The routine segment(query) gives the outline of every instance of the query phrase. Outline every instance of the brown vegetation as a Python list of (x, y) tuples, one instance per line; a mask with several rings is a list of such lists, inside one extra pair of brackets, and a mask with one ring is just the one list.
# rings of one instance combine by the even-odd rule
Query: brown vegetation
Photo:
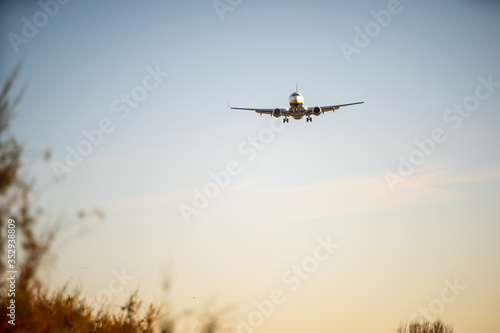
[[(114, 333), (151, 332), (174, 333), (179, 323), (166, 313), (160, 314), (160, 308), (150, 305), (144, 308), (136, 293), (133, 293), (119, 311), (106, 310), (103, 305), (98, 309), (78, 298), (78, 294), (68, 292), (66, 286), (55, 292), (49, 292), (38, 275), (43, 265), (48, 260), (51, 248), (57, 235), (58, 224), (43, 235), (35, 232), (35, 228), (41, 217), (41, 210), (36, 208), (30, 196), (33, 188), (32, 184), (19, 174), (21, 163), (22, 147), (9, 132), (9, 124), (13, 117), (15, 107), (22, 97), (22, 92), (15, 97), (11, 98), (14, 82), (19, 69), (18, 67), (8, 79), (2, 90), (0, 97), (0, 255), (0, 272), (4, 275), (0, 281), (0, 332), (72, 332), (76, 333), (97, 332)], [(7, 255), (8, 241), (7, 224), (9, 219), (14, 219), (16, 228), (15, 248), (16, 262), (15, 297), (9, 297), (10, 282), (5, 278), (4, 272), (12, 269), (7, 267)], [(197, 331), (208, 333), (216, 332), (220, 326), (218, 317), (195, 313), (192, 317), (198, 324)], [(8, 317), (11, 299), (15, 299), (15, 316)], [(77, 218), (86, 218), (87, 214), (78, 211)], [(94, 215), (102, 215), (98, 210)]]
[(452, 327), (448, 325), (445, 325), (441, 320), (437, 320), (431, 323), (427, 321), (420, 322), (416, 321), (408, 323), (400, 323), (396, 333), (453, 333), (454, 331)]

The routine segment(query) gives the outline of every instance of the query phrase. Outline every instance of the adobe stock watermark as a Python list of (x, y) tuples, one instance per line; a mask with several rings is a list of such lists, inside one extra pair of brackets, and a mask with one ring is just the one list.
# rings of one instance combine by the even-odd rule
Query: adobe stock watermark
[[(437, 127), (430, 131), (430, 136), (422, 140), (415, 140), (414, 142), (416, 147), (405, 156), (398, 154), (399, 163), (396, 172), (385, 172), (384, 177), (392, 193), (396, 190), (396, 186), (414, 174), (417, 168), (424, 164), (426, 160), (434, 154), (438, 146), (447, 141), (448, 137), (446, 128), (441, 127)], [(461, 126), (464, 120), (469, 118), (479, 107), (482, 101), (488, 100), (500, 85), (500, 82), (493, 80), (492, 73), (486, 78), (482, 76), (478, 77), (479, 84), (475, 86), (474, 93), (465, 97), (461, 103), (456, 104), (444, 111), (442, 118), (445, 123), (453, 130), (458, 130)]]
[(278, 306), (284, 304), (287, 299), (287, 294), (297, 291), (304, 281), (308, 280), (318, 269), (320, 265), (329, 259), (335, 250), (339, 248), (339, 244), (332, 241), (330, 235), (325, 238), (316, 237), (317, 244), (311, 254), (301, 260), (284, 271), (281, 276), (281, 281), (286, 288), (278, 288), (274, 289), (270, 292), (268, 297), (262, 300), (257, 300), (253, 302), (254, 308), (245, 318), (240, 321), (236, 329), (236, 333), (252, 333), (264, 323), (264, 320), (272, 316)]
[(408, 322), (423, 320), (426, 320), (431, 322), (436, 320), (439, 315), (443, 313), (448, 305), (456, 301), (457, 298), (461, 295), (463, 291), (467, 289), (467, 286), (459, 284), (457, 276), (451, 283), (448, 279), (444, 281), (445, 286), (440, 293), (440, 297), (434, 299), (429, 302), (428, 306), (419, 308), (418, 311), (412, 313), (409, 317)]
[[(122, 267), (120, 272), (114, 270), (110, 271), (113, 277), (107, 282), (107, 287), (99, 290), (96, 295), (95, 300), (96, 304), (103, 304), (107, 303), (110, 304), (113, 300), (114, 296), (123, 292), (130, 282), (136, 281), (136, 276), (132, 275), (129, 275), (124, 267)], [(94, 298), (88, 298), (89, 301), (94, 301)]]
[(220, 21), (224, 21), (224, 16), (227, 11), (231, 12), (243, 2), (243, 0), (214, 0), (212, 3), (217, 14), (220, 20)]
[(370, 13), (373, 19), (366, 23), (363, 29), (362, 29), (357, 26), (354, 29), (355, 34), (353, 40), (354, 45), (342, 41), (339, 46), (348, 64), (352, 62), (352, 56), (355, 54), (360, 54), (362, 50), (366, 48), (371, 42), (375, 38), (381, 33), (382, 29), (387, 27), (392, 22), (393, 16), (399, 14), (404, 10), (399, 0), (390, 0), (387, 4), (387, 8), (376, 11), (372, 10)]
[(16, 55), (19, 51), (19, 46), (22, 44), (26, 45), (31, 40), (36, 37), (40, 29), (46, 26), (50, 20), (58, 14), (60, 10), (60, 6), (67, 4), (71, 0), (39, 0), (37, 3), (41, 10), (36, 12), (28, 19), (25, 15), (21, 19), (22, 25), (20, 30), (20, 34), (12, 32), (7, 33), (7, 37)]
[(198, 216), (205, 209), (209, 206), (210, 202), (218, 196), (230, 183), (232, 178), (238, 175), (242, 172), (245, 163), (251, 163), (256, 159), (258, 152), (264, 150), (275, 138), (275, 134), (284, 130), (286, 126), (280, 124), (274, 116), (269, 123), (269, 126), (261, 129), (256, 135), (248, 137), (237, 146), (237, 152), (240, 159), (232, 159), (227, 162), (224, 169), (209, 173), (210, 181), (203, 186), (194, 188), (191, 204), (181, 203), (178, 206), (179, 211), (182, 216), (183, 220), (186, 224), (190, 223), (193, 216)]
[(56, 161), (51, 163), (52, 168), (58, 180), (62, 180), (65, 174), (72, 173), (84, 160), (84, 158), (89, 156), (95, 148), (101, 145), (104, 141), (105, 137), (115, 130), (117, 120), (122, 121), (129, 117), (131, 110), (137, 109), (141, 103), (147, 98), (149, 93), (157, 89), (168, 75), (166, 72), (162, 72), (158, 64), (154, 70), (150, 65), (145, 68), (146, 73), (142, 80), (142, 83), (135, 86), (131, 89), (130, 93), (123, 93), (111, 102), (110, 109), (119, 119), (114, 121), (108, 117), (102, 118), (98, 123), (97, 127), (89, 129), (84, 129), (81, 131), (83, 138), (73, 146), (68, 145), (65, 147), (66, 151), (66, 155), (65, 160), (60, 162)]

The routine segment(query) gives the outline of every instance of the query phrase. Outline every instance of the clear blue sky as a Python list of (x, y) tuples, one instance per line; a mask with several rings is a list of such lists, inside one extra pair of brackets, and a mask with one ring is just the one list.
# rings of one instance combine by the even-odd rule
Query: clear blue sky
[[(88, 297), (95, 300), (117, 271), (124, 269), (135, 277), (112, 301), (117, 303), (138, 285), (146, 299), (158, 299), (163, 273), (171, 270), (174, 284), (171, 296), (177, 307), (202, 306), (213, 297), (218, 305), (237, 304), (236, 325), (244, 325), (256, 310), (254, 302), (269, 299), (272, 290), (283, 290), (285, 300), (261, 323), (254, 322), (254, 332), (388, 332), (421, 308), (430, 308), (459, 332), (498, 332), (500, 328), (500, 154), (500, 5), (498, 1), (233, 1), (230, 10), (218, 13), (212, 1), (89, 2), (75, 0), (47, 7), (49, 15), (35, 2), (4, 1), (1, 5), (0, 78), (3, 82), (19, 62), (23, 63), (17, 86), (28, 85), (11, 130), (25, 145), (25, 169), (36, 176), (41, 205), (53, 216), (71, 217), (79, 209), (101, 208), (106, 214), (105, 222), (71, 226), (57, 248), (57, 265), (47, 274), (55, 285), (71, 280), (83, 287)], [(228, 110), (227, 104), (254, 107), (285, 107), (297, 81), (308, 106), (335, 104), (368, 99), (366, 104), (315, 117), (313, 122), (293, 121), (285, 125), (251, 112)], [(238, 173), (186, 225), (180, 207), (192, 206), (195, 193), (214, 181), (209, 174), (222, 172), (230, 161), (236, 161)], [(98, 128), (103, 120), (108, 131), (63, 181), (55, 181), (54, 163), (65, 163), (67, 148), (76, 149), (86, 138), (82, 132)], [(319, 243), (328, 236), (341, 245), (292, 291), (286, 277), (293, 265), (308, 262)], [(467, 289), (453, 292), (445, 288), (456, 280)], [(132, 107), (122, 97), (135, 93), (140, 101)], [(51, 164), (41, 160), (46, 148), (52, 152)], [(357, 52), (345, 56), (346, 44)], [(38, 22), (36, 34), (27, 26)], [(259, 140), (252, 149), (252, 136)]]

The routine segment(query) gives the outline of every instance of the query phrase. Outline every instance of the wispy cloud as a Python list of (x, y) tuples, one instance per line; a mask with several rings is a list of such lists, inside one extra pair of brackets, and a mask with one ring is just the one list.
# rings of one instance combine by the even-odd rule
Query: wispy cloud
[[(460, 174), (453, 170), (440, 168), (426, 164), (414, 177), (402, 183), (398, 192), (391, 192), (384, 179), (378, 175), (317, 183), (311, 185), (274, 188), (248, 182), (236, 182), (226, 188), (223, 195), (212, 201), (206, 210), (196, 218), (201, 221), (205, 219), (214, 220), (253, 220), (262, 218), (287, 221), (372, 214), (407, 209), (440, 205), (467, 198), (471, 193), (466, 188), (480, 182), (500, 180), (500, 169), (467, 174)], [(176, 206), (180, 199), (190, 197), (190, 189), (172, 191), (166, 188), (164, 192), (147, 195), (139, 194), (113, 199), (103, 205), (106, 211), (146, 213), (161, 212), (171, 219), (179, 219)]]
[(235, 218), (256, 218), (264, 216), (274, 218), (293, 220), (299, 220), (341, 216), (370, 214), (398, 210), (439, 205), (466, 198), (470, 194), (461, 187), (453, 187), (447, 185), (462, 185), (469, 186), (477, 182), (500, 180), (500, 170), (492, 170), (470, 174), (458, 174), (450, 169), (439, 169), (428, 164), (416, 175), (412, 179), (405, 182), (397, 193), (392, 193), (388, 188), (383, 178), (375, 176), (335, 181), (304, 186), (286, 187), (274, 189), (260, 188), (247, 184), (245, 192), (235, 188), (229, 188), (227, 192), (234, 192), (221, 201), (217, 206), (222, 209), (219, 213), (226, 215), (230, 214)]

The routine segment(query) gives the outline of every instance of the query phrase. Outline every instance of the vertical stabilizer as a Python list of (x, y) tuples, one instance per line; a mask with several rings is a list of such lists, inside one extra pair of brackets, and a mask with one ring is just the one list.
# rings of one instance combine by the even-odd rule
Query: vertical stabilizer
[(296, 92), (298, 92), (298, 83), (296, 83)]

